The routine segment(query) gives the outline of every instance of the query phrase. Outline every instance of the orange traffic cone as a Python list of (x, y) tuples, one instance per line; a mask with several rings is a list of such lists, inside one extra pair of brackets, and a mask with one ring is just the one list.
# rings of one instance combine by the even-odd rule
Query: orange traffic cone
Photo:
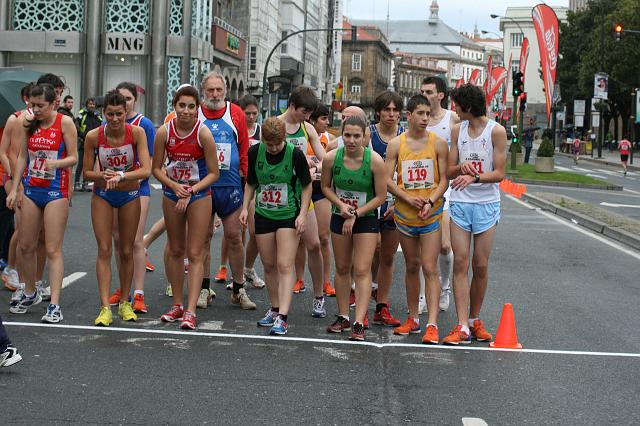
[(522, 184), (515, 184), (514, 193), (513, 195), (517, 198), (520, 199), (522, 194), (526, 191), (525, 186)]
[(515, 185), (512, 181), (508, 180), (507, 179), (506, 191), (507, 193), (512, 194), (513, 194), (514, 190), (514, 185)]
[(514, 316), (512, 304), (506, 303), (503, 308), (496, 336), (495, 341), (490, 343), (490, 347), (495, 348), (518, 349), (522, 349), (522, 345), (518, 341)]

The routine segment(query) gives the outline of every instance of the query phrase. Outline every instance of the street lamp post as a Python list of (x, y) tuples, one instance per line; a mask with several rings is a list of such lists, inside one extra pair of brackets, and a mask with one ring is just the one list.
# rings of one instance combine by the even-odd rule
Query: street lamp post
[(269, 53), (265, 62), (263, 74), (262, 100), (261, 98), (262, 113), (263, 119), (266, 115), (267, 109), (266, 105), (267, 87), (268, 81), (267, 76), (268, 66), (271, 59), (277, 48), (284, 42), (288, 39), (294, 36), (302, 33), (313, 32), (322, 32), (345, 31), (352, 31), (356, 30), (356, 26), (351, 28), (336, 28), (306, 29), (295, 31), (289, 34), (282, 38), (279, 42), (275, 44), (271, 51)]

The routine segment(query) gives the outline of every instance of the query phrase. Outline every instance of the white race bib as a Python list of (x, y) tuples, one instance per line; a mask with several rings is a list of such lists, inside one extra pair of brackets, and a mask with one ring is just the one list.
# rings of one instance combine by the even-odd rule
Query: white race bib
[(353, 208), (359, 208), (363, 207), (366, 203), (366, 192), (352, 191), (346, 191), (336, 187), (336, 194), (341, 201), (346, 204), (351, 206)]
[(198, 167), (197, 160), (193, 160), (189, 161), (174, 161), (169, 164), (166, 168), (166, 172), (169, 178), (176, 182), (182, 184), (186, 184), (190, 182), (196, 182), (200, 180)]
[(218, 160), (219, 170), (229, 170), (231, 161), (231, 143), (217, 143)]
[(296, 137), (292, 138), (288, 138), (288, 142), (292, 143), (295, 147), (299, 148), (302, 152), (306, 154), (307, 150), (307, 146), (308, 140), (304, 137)]
[(423, 189), (432, 187), (434, 182), (434, 161), (431, 159), (423, 159), (421, 160), (406, 160), (402, 161), (402, 176), (403, 184), (405, 189)]
[(29, 166), (28, 175), (29, 177), (52, 180), (56, 177), (56, 170), (47, 170), (46, 165), (46, 160), (57, 160), (58, 152), (53, 150), (43, 150), (33, 151), (29, 150)]
[(132, 145), (127, 145), (120, 147), (99, 147), (99, 157), (101, 165), (106, 168), (116, 171), (125, 171), (132, 167), (134, 155)]
[(257, 206), (269, 210), (276, 210), (288, 207), (288, 185), (283, 183), (276, 184), (260, 185), (258, 193), (256, 198)]

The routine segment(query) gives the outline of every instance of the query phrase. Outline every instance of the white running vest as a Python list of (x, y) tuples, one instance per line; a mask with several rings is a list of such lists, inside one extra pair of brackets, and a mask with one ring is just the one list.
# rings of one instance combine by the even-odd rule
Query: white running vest
[(452, 110), (445, 110), (445, 113), (442, 119), (436, 124), (432, 126), (428, 126), (427, 130), (436, 134), (447, 141), (449, 148), (451, 147), (451, 118)]
[[(470, 137), (468, 132), (469, 122), (467, 121), (462, 122), (457, 142), (459, 157), (459, 164), (468, 161), (472, 161), (480, 174), (493, 171), (493, 145), (491, 136), (492, 130), (497, 124), (494, 120), (489, 120), (480, 136), (474, 139)], [(462, 190), (452, 190), (450, 202), (464, 202), (481, 204), (500, 201), (500, 194), (498, 183), (473, 183)]]

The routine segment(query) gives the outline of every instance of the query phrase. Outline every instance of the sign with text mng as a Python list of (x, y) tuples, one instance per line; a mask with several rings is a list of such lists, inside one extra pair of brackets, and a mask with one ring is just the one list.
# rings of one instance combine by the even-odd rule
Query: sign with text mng
[(245, 56), (246, 46), (246, 40), (243, 39), (217, 25), (212, 26), (213, 45), (214, 49), (240, 60), (243, 60)]

